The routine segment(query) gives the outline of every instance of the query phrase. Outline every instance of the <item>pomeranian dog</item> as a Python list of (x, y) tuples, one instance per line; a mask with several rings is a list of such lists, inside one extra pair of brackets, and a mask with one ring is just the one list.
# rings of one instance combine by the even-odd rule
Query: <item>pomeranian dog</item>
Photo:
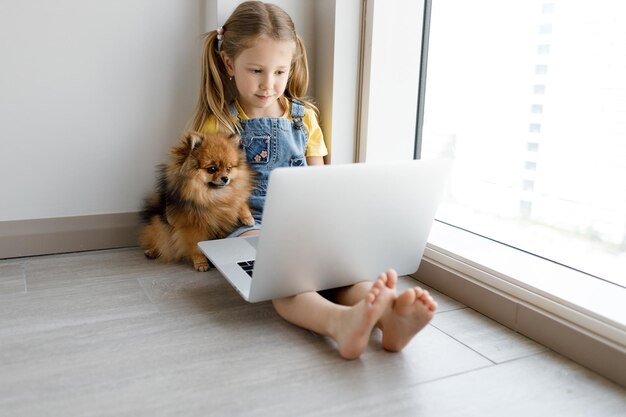
[(224, 238), (240, 224), (251, 226), (255, 223), (247, 202), (254, 185), (254, 173), (247, 165), (245, 155), (239, 148), (239, 137), (235, 135), (228, 136), (219, 134), (211, 135), (188, 131), (181, 139), (178, 146), (170, 149), (172, 159), (166, 164), (160, 165), (156, 192), (146, 198), (141, 215), (143, 225), (140, 232), (139, 242), (146, 256), (152, 259), (157, 258), (166, 262), (176, 262), (185, 259), (191, 260), (197, 272), (209, 270), (209, 262), (196, 245), (200, 241)]

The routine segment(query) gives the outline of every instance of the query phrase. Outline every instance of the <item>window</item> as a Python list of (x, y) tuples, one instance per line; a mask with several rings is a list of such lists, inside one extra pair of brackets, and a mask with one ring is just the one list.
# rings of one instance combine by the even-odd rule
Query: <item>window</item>
[(504, 2), (497, 0), (436, 0), (432, 2), (423, 124), (419, 139), (422, 158), (452, 157), (456, 161), (447, 196), (438, 214), (439, 220), (626, 287), (626, 77), (626, 3), (621, 0), (601, 0), (591, 3), (580, 0), (557, 1), (523, 0)]

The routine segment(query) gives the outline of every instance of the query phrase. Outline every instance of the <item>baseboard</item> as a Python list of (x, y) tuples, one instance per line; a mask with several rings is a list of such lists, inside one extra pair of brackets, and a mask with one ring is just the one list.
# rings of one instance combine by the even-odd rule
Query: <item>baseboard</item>
[(0, 259), (60, 253), (116, 248), (121, 247), (136, 246), (139, 223), (138, 213), (117, 213), (109, 214), (11, 221), (0, 222)]
[(460, 272), (447, 267), (434, 260), (424, 257), (419, 269), (414, 275), (415, 279), (456, 300), (519, 333), (524, 335), (607, 378), (626, 388), (626, 353), (622, 347), (591, 333), (585, 329), (540, 308), (518, 299), (516, 297), (478, 282)]

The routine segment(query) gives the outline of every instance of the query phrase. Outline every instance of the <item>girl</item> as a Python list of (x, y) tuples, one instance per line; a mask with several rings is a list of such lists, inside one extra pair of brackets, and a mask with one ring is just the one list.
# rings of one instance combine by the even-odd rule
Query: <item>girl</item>
[[(259, 233), (269, 171), (278, 166), (322, 165), (327, 152), (316, 116), (318, 111), (313, 104), (304, 98), (308, 88), (308, 68), (305, 48), (289, 15), (277, 6), (256, 1), (248, 1), (239, 5), (222, 27), (206, 34), (203, 54), (202, 83), (196, 112), (191, 124), (191, 129), (209, 133), (228, 131), (239, 135), (249, 163), (258, 173), (258, 184), (249, 202), (257, 225), (238, 229), (230, 236), (245, 236)], [(273, 301), (273, 305), (280, 316), (294, 324), (332, 338), (336, 343), (341, 356), (348, 359), (358, 358), (367, 347), (372, 329), (377, 325), (383, 332), (383, 348), (392, 351), (400, 351), (433, 317), (437, 305), (426, 291), (418, 287), (396, 294), (396, 271), (390, 270), (378, 276), (375, 282), (365, 281), (351, 286), (328, 291), (323, 296), (315, 291)]]

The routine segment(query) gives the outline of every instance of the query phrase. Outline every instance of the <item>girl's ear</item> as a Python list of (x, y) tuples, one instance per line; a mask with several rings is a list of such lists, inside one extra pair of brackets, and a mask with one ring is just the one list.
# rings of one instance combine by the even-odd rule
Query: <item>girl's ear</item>
[(233, 60), (229, 57), (226, 55), (224, 51), (220, 51), (220, 56), (228, 73), (229, 76), (234, 76), (234, 69)]

